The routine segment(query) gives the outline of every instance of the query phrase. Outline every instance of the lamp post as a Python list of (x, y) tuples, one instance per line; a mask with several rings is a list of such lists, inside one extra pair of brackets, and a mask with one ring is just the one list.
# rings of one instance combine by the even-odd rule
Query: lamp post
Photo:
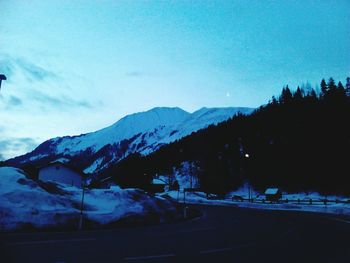
[(0, 74), (0, 88), (1, 90), (1, 86), (2, 80), (7, 80), (6, 76), (4, 74)]
[[(251, 187), (249, 181), (248, 182), (248, 202), (251, 202)], [(245, 159), (244, 162), (245, 164), (249, 159), (250, 156), (249, 153), (245, 153), (244, 158), (245, 156), (246, 161)], [(244, 165), (245, 170), (245, 174), (247, 175), (246, 168), (247, 170), (247, 165)]]

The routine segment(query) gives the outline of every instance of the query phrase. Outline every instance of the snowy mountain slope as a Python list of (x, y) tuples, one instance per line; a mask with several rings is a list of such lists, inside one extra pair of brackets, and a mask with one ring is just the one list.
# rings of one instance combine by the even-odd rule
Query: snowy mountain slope
[(64, 158), (87, 173), (97, 173), (101, 170), (107, 167), (110, 163), (117, 162), (131, 154), (136, 152), (146, 155), (158, 149), (163, 145), (173, 142), (191, 134), (191, 133), (226, 120), (230, 118), (239, 112), (246, 114), (251, 113), (253, 109), (249, 108), (203, 108), (192, 113), (189, 113), (179, 108), (163, 108), (155, 108), (148, 111), (129, 115), (121, 119), (114, 124), (108, 127), (95, 132), (71, 137), (70, 136), (55, 138), (47, 141), (38, 146), (34, 151), (25, 155), (17, 157), (8, 161), (8, 165), (15, 165), (20, 166), (27, 163), (43, 163), (53, 161), (60, 158)]
[[(173, 125), (183, 120), (191, 114), (179, 108), (155, 108), (146, 112), (137, 113), (126, 116), (114, 124), (106, 128), (100, 130), (96, 132), (90, 133), (80, 136), (70, 138), (60, 141), (55, 150), (56, 153), (73, 153), (90, 148), (95, 151), (100, 150), (103, 146), (121, 141), (121, 140), (130, 138), (137, 134), (152, 130), (157, 127)], [(56, 140), (60, 140), (62, 138), (56, 138)]]
[(199, 130), (207, 127), (213, 124), (215, 125), (228, 119), (233, 116), (239, 112), (243, 114), (250, 114), (253, 110), (250, 108), (246, 108), (239, 107), (235, 108), (201, 108), (200, 110), (196, 111), (189, 116), (183, 121), (178, 124), (174, 127), (172, 132), (177, 130), (177, 132), (166, 138), (159, 143), (168, 143), (174, 141), (190, 134), (194, 131), (198, 131)]
[(248, 114), (252, 112), (252, 108), (235, 108), (203, 108), (189, 115), (182, 121), (174, 125), (170, 125), (157, 130), (155, 134), (153, 131), (145, 133), (143, 136), (147, 139), (147, 145), (138, 151), (146, 155), (152, 152), (161, 146), (173, 142), (191, 134), (191, 133), (207, 127), (213, 124), (215, 125), (230, 118), (239, 112), (244, 114)]

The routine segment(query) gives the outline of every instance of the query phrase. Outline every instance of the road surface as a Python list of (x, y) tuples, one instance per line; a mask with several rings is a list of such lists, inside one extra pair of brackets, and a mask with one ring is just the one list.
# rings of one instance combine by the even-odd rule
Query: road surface
[(64, 263), (136, 262), (270, 262), (350, 262), (350, 222), (343, 219), (318, 214), (244, 209), (233, 207), (198, 206), (203, 212), (203, 216), (193, 220), (170, 224), (141, 227), (92, 231), (49, 233), (17, 233), (1, 235), (1, 249), (0, 262), (36, 262)]

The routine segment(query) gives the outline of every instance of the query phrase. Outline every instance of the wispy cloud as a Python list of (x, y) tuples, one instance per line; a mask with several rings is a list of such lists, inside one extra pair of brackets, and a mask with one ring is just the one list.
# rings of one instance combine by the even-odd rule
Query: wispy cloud
[(15, 61), (18, 66), (24, 71), (29, 80), (41, 81), (47, 79), (55, 79), (59, 77), (53, 72), (31, 62), (22, 58), (17, 58)]
[[(19, 107), (23, 105), (23, 100), (18, 97), (13, 95), (7, 96), (6, 97), (1, 95), (0, 96), (0, 102), (4, 102), (3, 103), (4, 106), (0, 108), (8, 110), (9, 109), (13, 109)], [(0, 128), (0, 133), (1, 131), (1, 126)]]
[(42, 106), (48, 106), (60, 109), (72, 108), (76, 108), (77, 107), (90, 109), (94, 107), (88, 102), (84, 100), (78, 100), (62, 95), (52, 96), (39, 91), (35, 91), (31, 94), (29, 99), (32, 99), (44, 105)]
[[(25, 78), (27, 82), (20, 81), (21, 91), (16, 90), (16, 95), (7, 96), (6, 99), (0, 96), (0, 100), (5, 103), (5, 109), (12, 109), (16, 107), (21, 106), (27, 101), (37, 103), (40, 107), (44, 107), (45, 109), (52, 108), (60, 110), (64, 109), (65, 110), (71, 108), (82, 108), (89, 109), (93, 108), (93, 105), (87, 101), (83, 99), (74, 98), (71, 94), (65, 94), (69, 86), (61, 75), (25, 58), (0, 53), (0, 72), (6, 74), (9, 81), (16, 81), (17, 78), (16, 74)], [(46, 89), (46, 87), (56, 87), (53, 89)], [(59, 85), (60, 89), (56, 89)], [(33, 82), (38, 82), (32, 85)], [(31, 87), (29, 88), (24, 88), (22, 87)], [(66, 87), (63, 90), (62, 87)]]
[(12, 157), (10, 156), (15, 156), (22, 153), (31, 151), (32, 150), (38, 145), (38, 142), (32, 138), (26, 137), (22, 138), (10, 138), (0, 139), (0, 160), (2, 160)]
[(144, 75), (145, 75), (145, 73), (140, 71), (130, 71), (132, 72), (128, 72), (127, 71), (126, 76), (131, 77), (140, 77)]
[(42, 81), (48, 79), (59, 79), (59, 77), (56, 73), (45, 68), (22, 57), (16, 57), (4, 54), (0, 54), (0, 71), (7, 76), (9, 81), (10, 81), (16, 70), (19, 70), (24, 73), (24, 74), (29, 81)]
[[(95, 107), (87, 101), (83, 100), (76, 100), (67, 96), (61, 95), (52, 96), (39, 91), (33, 91), (26, 99), (33, 102), (33, 101), (38, 103), (46, 108), (54, 108), (59, 110), (71, 108), (80, 108), (91, 109)], [(11, 95), (7, 97), (0, 96), (0, 101), (3, 101), (5, 106), (4, 109), (13, 109), (17, 107), (21, 107), (23, 104), (23, 100), (17, 96)]]
[(21, 99), (15, 96), (10, 96), (9, 98), (8, 105), (11, 105), (9, 106), (14, 107), (22, 105), (23, 103)]
[(5, 56), (0, 54), (0, 71), (1, 73), (6, 75), (8, 79), (11, 79), (14, 72), (14, 68), (15, 68), (14, 62), (9, 56)]

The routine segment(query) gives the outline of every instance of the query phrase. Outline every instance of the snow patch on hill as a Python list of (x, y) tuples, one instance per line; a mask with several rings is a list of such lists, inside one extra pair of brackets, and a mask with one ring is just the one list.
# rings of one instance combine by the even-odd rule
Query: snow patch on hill
[(140, 137), (136, 143), (143, 143), (147, 146), (141, 153), (147, 154), (153, 151), (155, 147), (151, 146), (166, 144), (172, 142), (190, 134), (195, 131), (205, 128), (212, 124), (217, 124), (230, 118), (239, 112), (246, 114), (252, 113), (252, 109), (248, 108), (203, 108), (191, 114), (179, 108), (173, 108), (159, 107), (148, 111), (129, 115), (123, 118), (111, 126), (95, 132), (79, 136), (71, 137), (57, 138), (52, 142), (57, 143), (55, 154), (63, 153), (70, 154), (88, 149), (96, 152), (104, 146), (110, 144), (114, 144), (118, 142), (132, 137), (138, 134), (143, 134), (144, 136)]
[(75, 137), (68, 137), (62, 140), (57, 146), (56, 153), (64, 153), (62, 152), (71, 153), (77, 152), (90, 148), (94, 151), (96, 151), (108, 144), (112, 144), (131, 137), (137, 134), (146, 132), (154, 129), (158, 127), (173, 125), (181, 121), (187, 117), (189, 113), (179, 108), (167, 108), (155, 108), (149, 111), (129, 115), (121, 119), (113, 125), (95, 132)]

